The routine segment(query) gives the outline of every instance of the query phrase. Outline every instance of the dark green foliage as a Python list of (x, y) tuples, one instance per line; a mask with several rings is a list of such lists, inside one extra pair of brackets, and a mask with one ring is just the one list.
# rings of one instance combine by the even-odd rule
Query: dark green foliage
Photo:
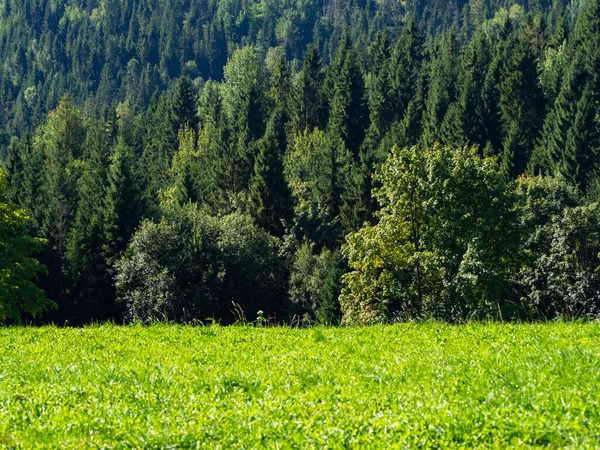
[(537, 69), (538, 63), (531, 42), (524, 37), (520, 37), (517, 41), (512, 43), (510, 53), (504, 52), (499, 53), (504, 60), (499, 89), (500, 122), (504, 141), (502, 159), (503, 169), (513, 178), (518, 176), (524, 172), (530, 159), (532, 149), (542, 127), (542, 120), (544, 109), (544, 103), (543, 94), (539, 85)]
[(139, 197), (135, 172), (135, 162), (133, 150), (123, 140), (119, 140), (113, 150), (107, 172), (107, 178), (104, 198), (102, 203), (103, 225), (103, 245), (102, 252), (108, 267), (109, 273), (113, 273), (113, 267), (124, 251), (130, 239), (138, 224), (141, 213), (139, 205), (136, 201)]
[[(231, 302), (243, 298), (249, 314), (301, 315), (329, 324), (340, 320), (338, 297), (346, 267), (339, 254), (343, 241), (369, 222), (377, 228), (385, 208), (380, 202), (384, 179), (374, 177), (394, 146), (433, 153), (440, 141), (448, 168), (421, 160), (411, 173), (428, 186), (423, 213), (432, 218), (425, 245), (414, 258), (431, 249), (439, 278), (428, 287), (444, 298), (432, 300), (405, 272), (379, 298), (403, 317), (428, 313), (453, 320), (471, 317), (524, 317), (594, 315), (596, 259), (579, 248), (595, 249), (595, 208), (591, 202), (600, 197), (600, 118), (600, 7), (597, 1), (538, 0), (512, 3), (496, 0), (394, 2), (390, 0), (274, 2), (255, 0), (109, 2), (100, 6), (74, 0), (67, 5), (16, 0), (0, 8), (0, 53), (6, 62), (0, 70), (0, 152), (8, 181), (7, 198), (28, 211), (32, 233), (48, 240), (38, 253), (49, 274), (41, 274), (39, 286), (60, 305), (58, 311), (44, 314), (44, 320), (77, 324), (95, 320), (122, 319), (125, 303), (117, 304), (114, 280), (118, 267), (129, 267), (119, 295), (130, 303), (130, 315), (146, 320), (163, 314), (181, 321), (200, 314), (228, 320)], [(523, 243), (532, 236), (525, 200), (513, 201), (514, 180), (524, 173), (549, 175), (579, 192), (576, 205), (558, 207), (547, 229), (540, 223), (540, 250), (500, 256), (494, 242)], [(465, 158), (472, 163), (464, 174), (452, 151), (464, 156), (464, 146), (477, 147)], [(478, 167), (474, 155), (495, 157)], [(212, 242), (200, 245), (194, 230)], [(420, 173), (428, 164), (440, 173)], [(578, 286), (577, 296), (565, 286)], [(413, 259), (406, 267), (421, 267)], [(501, 172), (487, 170), (495, 163)]]
[(198, 124), (197, 109), (197, 95), (188, 77), (185, 76), (179, 79), (175, 87), (175, 93), (172, 101), (173, 119), (173, 128), (176, 133), (184, 126), (196, 128)]
[(337, 324), (341, 318), (341, 313), (338, 299), (341, 288), (341, 276), (346, 268), (341, 252), (323, 249), (320, 254), (313, 254), (313, 247), (307, 242), (303, 242), (297, 250), (291, 267), (289, 297), (291, 304), (288, 313), (309, 318), (323, 324)]
[(145, 203), (150, 211), (156, 212), (159, 194), (171, 181), (169, 170), (176, 146), (177, 132), (173, 126), (175, 122), (172, 108), (166, 94), (154, 97), (153, 102), (144, 119), (146, 129), (143, 144), (143, 149), (140, 161), (142, 179), (144, 192), (143, 193)]
[(7, 184), (4, 173), (0, 170), (0, 321), (10, 320), (14, 322), (20, 322), (23, 315), (40, 316), (46, 309), (56, 305), (45, 298), (44, 292), (35, 283), (39, 273), (44, 272), (45, 268), (33, 257), (39, 250), (44, 241), (29, 236), (28, 223), (29, 218), (25, 211), (10, 204), (7, 194)]
[(258, 152), (254, 165), (254, 174), (249, 185), (250, 208), (249, 212), (256, 220), (257, 224), (274, 235), (282, 237), (285, 229), (285, 223), (291, 221), (292, 206), (291, 192), (284, 178), (283, 163), (283, 157), (280, 146), (275, 133), (275, 125), (272, 120), (267, 127), (266, 135), (258, 143)]
[(518, 184), (518, 211), (525, 238), (522, 245), (525, 263), (518, 274), (518, 282), (531, 308), (531, 314), (548, 319), (559, 317), (566, 319), (577, 317), (597, 317), (600, 311), (600, 278), (598, 273), (600, 248), (600, 211), (597, 203), (584, 205), (574, 188), (566, 183), (552, 178), (524, 178)]
[(455, 67), (453, 62), (457, 57), (457, 48), (456, 37), (453, 32), (448, 32), (435, 50), (436, 56), (430, 64), (428, 68), (429, 74), (429, 89), (425, 105), (423, 125), (423, 134), (422, 139), (424, 144), (430, 146), (435, 142), (441, 140), (442, 124), (445, 116), (451, 103), (455, 100), (456, 92), (456, 84)]
[(146, 322), (155, 319), (167, 319), (179, 321), (202, 320), (215, 316), (230, 322), (234, 317), (228, 312), (233, 308), (232, 301), (238, 303), (252, 320), (260, 309), (267, 315), (281, 315), (285, 283), (285, 272), (278, 256), (277, 240), (256, 227), (248, 216), (235, 214), (221, 218), (211, 217), (193, 206), (169, 212), (159, 223), (143, 222), (139, 230), (133, 237), (125, 258), (118, 265), (117, 286), (122, 300), (127, 304), (127, 319)]
[(310, 45), (303, 57), (303, 64), (298, 85), (297, 113), (297, 122), (296, 127), (298, 131), (303, 131), (307, 129), (312, 130), (316, 128), (324, 129), (326, 122), (326, 109), (323, 89), (324, 77), (324, 72), (320, 55), (317, 46)]
[(85, 161), (82, 165), (82, 172), (77, 182), (77, 210), (68, 236), (65, 267), (70, 279), (72, 300), (73, 304), (71, 313), (74, 320), (80, 322), (92, 317), (105, 319), (111, 316), (105, 303), (110, 303), (114, 296), (109, 289), (111, 284), (106, 269), (106, 264), (102, 253), (104, 220), (103, 215), (103, 200), (106, 194), (107, 169), (112, 141), (111, 131), (107, 129), (105, 120), (90, 126), (85, 145), (86, 150)]
[(411, 19), (400, 35), (399, 39), (392, 49), (390, 65), (390, 87), (391, 87), (394, 116), (394, 120), (400, 120), (404, 117), (411, 101), (416, 95), (420, 74), (424, 58), (424, 40), (420, 30), (413, 19)]
[(329, 113), (328, 130), (343, 140), (347, 148), (357, 157), (360, 144), (364, 137), (367, 112), (364, 95), (365, 88), (363, 74), (357, 63), (357, 58), (354, 52), (352, 41), (346, 31), (342, 37), (337, 53), (329, 69), (325, 87), (329, 102)]

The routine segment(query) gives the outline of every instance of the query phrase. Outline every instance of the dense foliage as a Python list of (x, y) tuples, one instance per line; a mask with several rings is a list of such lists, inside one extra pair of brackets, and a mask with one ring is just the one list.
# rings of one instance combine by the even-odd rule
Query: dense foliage
[(7, 187), (4, 173), (0, 169), (0, 321), (10, 320), (19, 323), (22, 314), (38, 316), (45, 310), (52, 306), (52, 302), (45, 299), (43, 291), (35, 285), (39, 272), (43, 272), (44, 268), (33, 256), (42, 244), (41, 240), (33, 238), (29, 235), (27, 225), (28, 217), (25, 210), (16, 208), (8, 202), (6, 195)]
[(11, 0), (0, 7), (0, 90), (3, 160), (8, 178), (8, 202), (28, 211), (30, 232), (47, 242), (36, 256), (48, 270), (37, 286), (59, 306), (44, 315), (44, 320), (75, 324), (104, 320), (199, 319), (233, 320), (233, 303), (248, 315), (331, 323), (434, 316), (453, 321), (487, 317), (503, 319), (596, 316), (600, 313), (598, 210), (600, 146), (600, 0), (458, 1), (325, 0), (321, 1), (102, 1), (36, 2)]
[(499, 319), (565, 317), (597, 315), (600, 292), (599, 262), (600, 246), (600, 207), (597, 202), (581, 205), (575, 190), (566, 183), (553, 178), (522, 177), (515, 181), (507, 181), (495, 159), (479, 157), (475, 148), (454, 149), (436, 145), (431, 149), (394, 149), (374, 179), (382, 185), (375, 193), (381, 208), (376, 214), (377, 223), (348, 236), (344, 250), (352, 270), (344, 276), (345, 287), (340, 298), (345, 321), (349, 323), (367, 323), (385, 319), (394, 314), (410, 318), (426, 316), (456, 321), (474, 318), (495, 317)]

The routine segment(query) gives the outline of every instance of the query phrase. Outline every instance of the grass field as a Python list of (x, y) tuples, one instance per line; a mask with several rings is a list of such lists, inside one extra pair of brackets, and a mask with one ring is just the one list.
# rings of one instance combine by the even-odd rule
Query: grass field
[(0, 329), (0, 446), (11, 448), (257, 448), (362, 448), (465, 447), (498, 448), (536, 446), (591, 448), (600, 445), (600, 324), (490, 325), (451, 326), (436, 324), (409, 324), (355, 329), (320, 328), (299, 330), (281, 328), (156, 326), (147, 328), (106, 326), (77, 329), (42, 328)]

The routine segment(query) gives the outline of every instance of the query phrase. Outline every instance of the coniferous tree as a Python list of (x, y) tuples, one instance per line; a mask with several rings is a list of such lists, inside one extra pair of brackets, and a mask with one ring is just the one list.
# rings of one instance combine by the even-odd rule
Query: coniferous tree
[(441, 127), (442, 140), (447, 144), (457, 147), (468, 145), (476, 145), (483, 150), (488, 141), (484, 117), (483, 91), (489, 62), (489, 46), (484, 33), (476, 33), (461, 58), (461, 64), (458, 79), (458, 99), (450, 105), (448, 112)]
[(281, 237), (285, 230), (285, 223), (290, 221), (291, 205), (291, 194), (284, 178), (282, 153), (277, 137), (274, 122), (270, 121), (265, 135), (258, 143), (258, 152), (254, 165), (254, 174), (250, 182), (249, 190), (250, 204), (250, 213), (255, 219), (258, 225), (275, 236)]
[(412, 17), (409, 22), (402, 32), (391, 53), (390, 69), (390, 85), (392, 101), (393, 105), (394, 119), (398, 121), (402, 120), (410, 103), (417, 93), (418, 81), (421, 76), (422, 66), (424, 59), (424, 40), (421, 31)]
[(176, 134), (183, 126), (187, 125), (195, 130), (198, 124), (197, 109), (197, 95), (188, 77), (184, 75), (184, 77), (179, 78), (175, 88), (175, 92), (172, 103), (173, 117), (173, 128)]
[(267, 63), (269, 74), (269, 86), (268, 96), (274, 110), (288, 111), (291, 100), (292, 89), (291, 72), (283, 50), (280, 48), (274, 48), (269, 52)]
[(94, 319), (108, 318), (103, 303), (112, 297), (107, 287), (109, 283), (105, 262), (102, 256), (102, 237), (103, 223), (102, 210), (106, 181), (106, 172), (113, 136), (105, 121), (100, 121), (89, 128), (86, 141), (82, 173), (77, 183), (77, 208), (68, 237), (65, 259), (65, 269), (69, 276), (73, 306), (72, 317), (79, 323)]
[(543, 93), (539, 84), (537, 58), (529, 41), (521, 35), (513, 45), (503, 68), (499, 90), (500, 121), (504, 140), (502, 160), (505, 171), (512, 177), (516, 177), (524, 173), (531, 156), (531, 151), (541, 130), (544, 107)]
[(545, 120), (540, 140), (533, 153), (529, 165), (529, 172), (534, 173), (550, 174), (555, 173), (556, 164), (564, 159), (564, 153), (567, 146), (567, 138), (570, 127), (574, 120), (575, 114), (575, 105), (578, 99), (578, 92), (585, 81), (585, 74), (582, 67), (576, 58), (571, 65), (564, 78), (558, 95), (553, 106), (548, 113)]
[(136, 164), (133, 150), (121, 137), (113, 150), (107, 170), (107, 180), (104, 201), (102, 206), (103, 234), (103, 242), (102, 253), (106, 262), (108, 274), (114, 275), (115, 264), (125, 250), (127, 245), (137, 226), (141, 216), (138, 201), (139, 195), (135, 170)]
[(45, 154), (44, 163), (44, 169), (45, 177), (43, 189), (45, 196), (45, 207), (46, 215), (44, 219), (43, 228), (45, 234), (50, 239), (50, 243), (58, 255), (63, 255), (66, 248), (66, 241), (70, 225), (76, 210), (76, 186), (78, 171), (76, 162), (81, 156), (85, 134), (79, 111), (73, 106), (69, 98), (65, 97), (61, 102), (56, 111), (51, 114), (48, 122), (43, 128), (37, 138), (36, 144), (42, 148)]
[(324, 80), (324, 73), (318, 47), (314, 44), (309, 46), (303, 58), (303, 66), (299, 76), (298, 89), (296, 129), (299, 133), (307, 129), (311, 130), (317, 127), (325, 130), (326, 120), (325, 114), (326, 110), (323, 88)]
[(390, 38), (388, 33), (382, 33), (377, 36), (370, 50), (370, 71), (367, 78), (368, 103), (370, 124), (367, 134), (367, 139), (373, 148), (377, 147), (379, 141), (390, 127), (393, 117), (393, 104), (389, 94), (391, 90), (389, 69), (391, 54), (391, 47)]
[(49, 297), (57, 301), (62, 318), (71, 309), (73, 297), (68, 297), (69, 281), (65, 273), (65, 259), (69, 237), (77, 209), (77, 182), (81, 173), (80, 161), (85, 137), (85, 130), (79, 112), (68, 97), (64, 97), (54, 112), (49, 115), (48, 122), (38, 130), (34, 145), (37, 149), (33, 153), (41, 152), (43, 156), (43, 181), (40, 189), (41, 197), (36, 200), (43, 203), (43, 214), (40, 233), (48, 241), (40, 260), (48, 267), (48, 275), (41, 277), (41, 284)]
[(597, 0), (592, 0), (584, 5), (578, 14), (577, 21), (570, 45), (570, 50), (574, 55), (570, 66), (565, 75), (558, 95), (545, 121), (542, 138), (530, 165), (530, 170), (545, 171), (563, 176), (576, 183), (581, 192), (586, 194), (591, 184), (596, 184), (597, 156), (600, 152), (600, 143), (598, 139), (600, 132), (600, 125), (594, 112), (600, 101), (600, 57), (597, 52), (600, 47), (600, 6)]
[(364, 80), (362, 72), (358, 65), (352, 42), (347, 31), (343, 35), (334, 60), (329, 68), (326, 86), (328, 92), (330, 105), (328, 131), (342, 139), (346, 147), (353, 153), (354, 157), (358, 159), (358, 150), (364, 138), (365, 130), (365, 121), (367, 114), (364, 98)]
[(264, 71), (259, 61), (255, 50), (249, 47), (245, 47), (236, 51), (225, 67), (225, 81), (222, 88), (223, 104), (223, 111), (231, 133), (230, 138), (230, 154), (235, 161), (231, 175), (231, 187), (233, 193), (237, 193), (247, 188), (252, 172), (254, 153), (253, 147), (256, 140), (260, 139), (264, 134), (266, 82)]
[(5, 180), (7, 187), (7, 191), (6, 195), (11, 202), (18, 204), (24, 188), (24, 171), (25, 171), (23, 158), (28, 152), (28, 146), (32, 144), (27, 140), (23, 140), (13, 137), (8, 147), (7, 154), (4, 162), (5, 172)]
[(568, 132), (562, 159), (557, 165), (557, 172), (565, 178), (573, 182), (583, 194), (587, 194), (591, 185), (596, 184), (598, 175), (597, 171), (600, 160), (600, 130), (598, 124), (597, 112), (594, 92), (590, 82), (584, 88), (581, 97), (574, 107), (574, 119)]
[(172, 158), (176, 148), (177, 135), (173, 127), (175, 121), (172, 109), (169, 104), (167, 96), (163, 94), (154, 98), (152, 106), (146, 114), (145, 120), (146, 129), (141, 158), (142, 177), (144, 193), (144, 201), (148, 209), (152, 213), (156, 212), (158, 205), (158, 199), (160, 191), (170, 184), (170, 167)]
[(456, 82), (455, 68), (453, 62), (456, 57), (456, 38), (453, 32), (449, 32), (445, 36), (437, 52), (437, 56), (431, 64), (430, 70), (429, 89), (425, 106), (423, 125), (423, 134), (422, 138), (423, 142), (426, 146), (430, 146), (441, 138), (441, 126), (445, 116), (451, 103), (455, 100), (456, 92), (455, 86)]
[(19, 323), (25, 314), (37, 316), (56, 304), (46, 299), (44, 293), (36, 284), (37, 276), (45, 270), (33, 256), (39, 249), (42, 244), (42, 240), (33, 238), (29, 235), (27, 214), (25, 210), (14, 207), (9, 201), (7, 194), (7, 186), (3, 171), (0, 169), (0, 245), (2, 249), (2, 256), (0, 260), (0, 321), (4, 322), (8, 319)]

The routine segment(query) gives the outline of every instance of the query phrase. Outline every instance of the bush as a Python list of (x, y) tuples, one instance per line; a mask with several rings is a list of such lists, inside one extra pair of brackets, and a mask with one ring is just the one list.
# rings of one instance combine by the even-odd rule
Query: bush
[(351, 270), (345, 277), (340, 301), (345, 323), (368, 323), (399, 318), (432, 317), (454, 322), (474, 318), (519, 319), (593, 317), (600, 317), (600, 205), (596, 203), (585, 204), (573, 187), (558, 179), (522, 177), (511, 183), (502, 176), (495, 159), (479, 157), (475, 149), (454, 149), (437, 145), (430, 149), (394, 150), (375, 178), (383, 186), (374, 193), (381, 206), (376, 226), (368, 226), (348, 236), (344, 250)]
[(146, 322), (157, 319), (166, 319), (178, 321), (202, 320), (214, 318), (227, 322), (231, 320), (231, 301), (238, 303), (248, 312), (250, 318), (260, 309), (271, 315), (281, 314), (281, 303), (285, 290), (285, 275), (278, 254), (278, 241), (254, 225), (250, 217), (238, 214), (232, 214), (221, 219), (207, 215), (192, 204), (172, 211), (158, 223), (145, 221), (133, 237), (127, 253), (118, 265), (117, 284), (119, 298), (127, 304), (127, 320)]
[(25, 210), (15, 207), (9, 203), (7, 196), (7, 185), (4, 172), (0, 169), (0, 322), (8, 320), (19, 322), (24, 314), (35, 316), (56, 305), (45, 298), (44, 292), (36, 286), (35, 282), (39, 274), (47, 270), (32, 256), (39, 251), (44, 241), (30, 236), (28, 227), (29, 217)]
[(517, 281), (533, 315), (539, 318), (549, 318), (597, 317), (600, 313), (600, 258), (600, 207), (597, 203), (583, 204), (575, 189), (563, 181), (551, 178), (529, 178), (523, 177), (517, 181), (517, 190), (519, 198), (518, 210), (523, 232), (522, 253), (525, 261), (517, 276)]
[(348, 259), (351, 271), (344, 276), (344, 287), (340, 300), (345, 323), (367, 323), (388, 320), (396, 315), (402, 318), (433, 317), (456, 322), (467, 318), (497, 316), (503, 304), (514, 301), (517, 295), (510, 282), (510, 275), (518, 263), (518, 231), (514, 226), (514, 197), (495, 160), (480, 158), (476, 149), (456, 149), (436, 145), (430, 149), (394, 149), (374, 178), (382, 186), (373, 193), (382, 208), (375, 215), (379, 223), (364, 228), (348, 236), (343, 251)]

